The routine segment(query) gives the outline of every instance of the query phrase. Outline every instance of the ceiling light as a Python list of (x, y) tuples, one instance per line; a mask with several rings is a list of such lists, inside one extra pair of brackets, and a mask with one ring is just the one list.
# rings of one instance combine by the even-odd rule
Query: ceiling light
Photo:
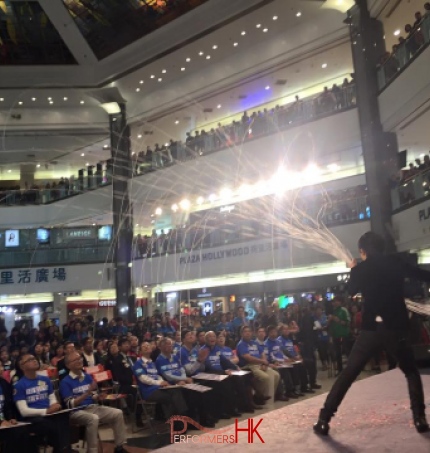
[(198, 206), (199, 205), (203, 204), (204, 200), (205, 199), (201, 196), (199, 198), (198, 196), (196, 203), (197, 201)]
[(37, 164), (36, 167), (39, 168), (40, 168), (40, 164)]
[(191, 60), (192, 59), (188, 57), (187, 59), (186, 57), (186, 62), (190, 62)]
[(332, 172), (337, 172), (340, 168), (338, 164), (334, 163), (335, 164), (331, 164), (327, 165), (327, 169), (331, 171)]
[(232, 45), (235, 47), (239, 46), (238, 45), (238, 43), (236, 42)]
[(85, 155), (85, 153), (81, 153), (81, 157), (84, 157)]
[(155, 78), (155, 75), (151, 75), (150, 78), (153, 79)]
[(207, 59), (209, 60), (211, 57), (210, 55), (207, 55), (206, 58)]
[(270, 86), (268, 84), (265, 88), (266, 90), (270, 90)]
[(275, 15), (274, 17), (273, 15), (273, 19), (275, 22), (278, 18), (279, 17)]
[(88, 161), (85, 165), (88, 166), (89, 166), (89, 165)]
[(179, 120), (177, 120), (176, 119), (175, 124), (179, 124)]
[(212, 48), (213, 49), (215, 50), (219, 47), (217, 45), (213, 45)]
[(80, 104), (84, 104), (85, 103), (82, 99), (80, 102)]
[(399, 36), (401, 32), (401, 31), (402, 30), (398, 29), (394, 31), (394, 36)]
[(69, 99), (66, 97), (64, 97), (63, 100), (66, 101)]
[(264, 33), (268, 32), (268, 28), (266, 28), (264, 29), (263, 30)]
[(176, 203), (172, 205), (171, 209), (175, 212), (178, 210), (178, 206)]
[(142, 134), (138, 134), (137, 137), (139, 139), (143, 138), (142, 137)]
[(219, 109), (223, 106), (220, 104), (218, 104), (217, 107)]
[(141, 79), (139, 83), (142, 84), (145, 82), (142, 80)]
[(246, 31), (242, 31), (241, 34), (242, 36), (246, 35)]
[(189, 200), (185, 199), (184, 199), (179, 203), (181, 208), (184, 210), (185, 210), (189, 209), (191, 204)]
[(257, 24), (256, 27), (256, 28), (260, 28), (261, 26), (261, 24)]
[(8, 170), (8, 173), (11, 173), (11, 170)]
[(162, 208), (158, 207), (157, 207), (155, 211), (156, 216), (157, 215), (161, 215), (162, 213)]
[(37, 100), (36, 99), (34, 96), (32, 99), (33, 102)]
[(182, 66), (181, 71), (185, 71), (185, 69), (187, 68), (183, 67)]
[(301, 12), (297, 12), (296, 15), (296, 17), (301, 17), (302, 13)]
[(3, 102), (4, 100), (4, 98), (0, 98), (0, 102)]
[(205, 52), (201, 51), (199, 52), (199, 56), (201, 56), (205, 54), (203, 53)]
[(21, 101), (18, 102), (19, 105), (23, 105), (23, 102)]
[(159, 79), (158, 77), (158, 82), (162, 82), (163, 79), (160, 77)]
[(323, 63), (321, 67), (322, 67), (322, 69), (328, 68), (327, 67), (327, 63)]
[(162, 71), (163, 75), (164, 74), (168, 71), (164, 69)]
[(109, 147), (108, 143), (107, 145), (106, 143), (104, 146), (103, 144), (103, 149), (108, 149)]
[(136, 88), (136, 92), (140, 92), (140, 88)]
[(49, 97), (47, 98), (49, 102), (50, 101), (52, 100), (52, 97)]
[(135, 154), (134, 150), (131, 154), (134, 155), (135, 155)]
[(51, 105), (55, 102), (53, 101), (49, 101), (49, 105), (50, 103)]

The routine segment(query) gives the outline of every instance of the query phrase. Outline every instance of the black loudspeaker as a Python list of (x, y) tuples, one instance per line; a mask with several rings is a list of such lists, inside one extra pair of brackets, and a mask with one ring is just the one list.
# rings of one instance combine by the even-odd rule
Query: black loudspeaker
[(399, 170), (405, 168), (407, 165), (407, 150), (403, 150), (398, 153), (398, 168)]
[(103, 165), (101, 163), (97, 163), (96, 165), (96, 169), (97, 173), (103, 174), (102, 173), (103, 169)]
[(82, 191), (84, 187), (84, 169), (80, 169), (78, 172), (78, 187), (80, 191)]

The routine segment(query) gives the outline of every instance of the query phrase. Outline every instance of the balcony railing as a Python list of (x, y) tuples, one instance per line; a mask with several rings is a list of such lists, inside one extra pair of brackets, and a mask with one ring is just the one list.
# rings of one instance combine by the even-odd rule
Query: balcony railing
[[(255, 219), (234, 221), (228, 224), (216, 227), (196, 225), (192, 225), (179, 229), (174, 229), (162, 236), (154, 236), (147, 239), (135, 238), (134, 255), (136, 259), (148, 258), (168, 254), (185, 253), (204, 248), (216, 247), (268, 238), (276, 238), (285, 237), (285, 232), (280, 228), (267, 221)], [(368, 203), (367, 195), (362, 195), (354, 198), (331, 202), (326, 207), (325, 214), (318, 219), (328, 227), (338, 226), (370, 219), (370, 209)], [(321, 203), (317, 202), (307, 204), (305, 211), (313, 218), (317, 218), (321, 210)], [(366, 192), (365, 186), (362, 192)]]
[(51, 249), (42, 249), (19, 251), (3, 251), (0, 255), (0, 268), (23, 267), (46, 266), (65, 264), (69, 265), (74, 264), (85, 264), (110, 262), (112, 259), (112, 248), (108, 246), (98, 247), (91, 247), (73, 248)]
[(184, 143), (180, 141), (154, 150), (151, 154), (140, 152), (136, 157), (134, 165), (134, 172), (136, 176), (168, 166), (172, 165), (177, 161), (184, 161), (196, 158), (232, 147), (239, 146), (244, 143), (283, 131), (301, 124), (320, 119), (356, 107), (356, 93), (355, 84), (351, 82), (345, 86), (339, 87), (338, 91), (327, 90), (317, 95), (311, 96), (260, 114), (253, 113), (247, 122), (235, 122), (209, 131), (200, 133), (197, 137), (191, 137)]
[[(257, 139), (277, 133), (299, 125), (354, 108), (356, 104), (355, 84), (351, 83), (334, 92), (330, 90), (280, 107), (268, 112), (264, 112), (260, 115), (252, 114), (247, 122), (235, 122), (187, 141), (187, 143), (177, 142), (170, 146), (161, 148), (146, 156), (143, 152), (134, 157), (133, 166), (134, 175), (138, 176), (170, 166), (178, 162), (194, 159)], [(35, 205), (48, 204), (90, 191), (111, 184), (112, 180), (112, 162), (108, 162), (105, 169), (98, 175), (72, 178), (67, 183), (59, 184), (52, 188), (20, 190), (0, 190), (0, 206)]]
[(427, 14), (407, 39), (394, 46), (392, 54), (387, 53), (377, 70), (379, 91), (381, 91), (397, 77), (430, 43), (430, 14)]
[(391, 193), (392, 203), (392, 207), (394, 211), (405, 208), (413, 204), (415, 204), (424, 200), (430, 198), (430, 169), (426, 169), (402, 182), (397, 186), (392, 189)]

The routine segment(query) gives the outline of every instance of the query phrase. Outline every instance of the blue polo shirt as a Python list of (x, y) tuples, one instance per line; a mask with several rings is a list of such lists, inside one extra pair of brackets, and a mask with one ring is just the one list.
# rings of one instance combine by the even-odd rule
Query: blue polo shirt
[(180, 351), (180, 350), (182, 346), (182, 344), (178, 342), (174, 342), (173, 347), (172, 354), (173, 356), (177, 356)]
[(294, 347), (294, 345), (293, 341), (289, 338), (284, 338), (283, 336), (279, 336), (278, 339), (280, 342), (282, 346), (282, 349), (285, 349), (292, 357), (296, 357), (297, 355), (297, 353)]
[(226, 358), (229, 360), (230, 360), (234, 357), (233, 350), (230, 348), (226, 346), (222, 347), (220, 347), (221, 354)]
[[(88, 374), (84, 373), (79, 377), (75, 376), (73, 378), (70, 373), (60, 382), (59, 392), (62, 398), (68, 405), (69, 401), (79, 397), (88, 391), (94, 379)], [(90, 394), (85, 400), (80, 403), (80, 406), (86, 406), (94, 404), (93, 398)]]
[(220, 347), (216, 345), (211, 349), (207, 346), (203, 346), (204, 349), (208, 349), (209, 350), (209, 354), (205, 362), (205, 367), (213, 371), (223, 371), (223, 367), (221, 365), (221, 358), (220, 358), (222, 354), (221, 349)]
[(150, 360), (146, 362), (139, 358), (133, 366), (133, 372), (136, 377), (139, 388), (143, 398), (147, 400), (152, 393), (160, 388), (159, 385), (151, 385), (141, 382), (139, 378), (143, 375), (148, 376), (152, 379), (161, 382), (162, 379), (160, 377), (155, 363)]
[(260, 352), (259, 345), (253, 340), (249, 340), (251, 341), (247, 342), (242, 339), (238, 344), (236, 348), (237, 354), (239, 358), (239, 366), (242, 367), (248, 364), (248, 362), (242, 356), (248, 354), (252, 356), (252, 357), (261, 358), (261, 354)]
[(197, 361), (198, 356), (198, 352), (197, 347), (195, 347), (190, 350), (188, 350), (185, 346), (181, 346), (180, 350), (179, 359), (180, 362), (182, 366), (184, 366), (190, 363), (193, 364)]
[(171, 373), (172, 375), (180, 377), (182, 374), (182, 368), (180, 364), (176, 358), (172, 356), (168, 359), (161, 354), (157, 358), (155, 363), (158, 373), (163, 377), (166, 372)]
[(281, 342), (277, 339), (272, 340), (268, 338), (265, 343), (266, 344), (267, 352), (267, 358), (269, 362), (282, 361), (285, 359), (284, 355), (282, 351), (282, 346)]
[(14, 384), (14, 401), (17, 402), (22, 400), (26, 400), (28, 408), (37, 409), (48, 409), (50, 405), (49, 395), (53, 394), (53, 389), (52, 384), (49, 378), (45, 376), (38, 376), (34, 379), (29, 379), (24, 376)]
[(234, 330), (231, 322), (228, 322), (224, 323), (220, 322), (217, 326), (216, 329), (219, 333), (220, 332), (225, 330), (227, 332), (231, 332)]

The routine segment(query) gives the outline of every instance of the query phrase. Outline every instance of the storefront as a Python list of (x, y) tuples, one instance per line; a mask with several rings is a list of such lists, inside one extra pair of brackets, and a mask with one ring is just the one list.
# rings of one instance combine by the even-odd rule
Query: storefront
[[(110, 320), (116, 316), (116, 309), (117, 303), (116, 299), (101, 299), (99, 300), (76, 300), (67, 302), (68, 320), (86, 317), (86, 316), (91, 315), (95, 320), (99, 320), (103, 318)], [(138, 318), (145, 315), (144, 311), (148, 304), (148, 298), (136, 298), (136, 314)], [(122, 313), (118, 315), (126, 314), (126, 312)]]
[(4, 325), (10, 335), (12, 327), (26, 328), (28, 329), (37, 328), (42, 316), (42, 312), (47, 312), (53, 323), (59, 326), (59, 321), (58, 314), (53, 313), (53, 303), (33, 303), (9, 305), (0, 305), (0, 325)]

